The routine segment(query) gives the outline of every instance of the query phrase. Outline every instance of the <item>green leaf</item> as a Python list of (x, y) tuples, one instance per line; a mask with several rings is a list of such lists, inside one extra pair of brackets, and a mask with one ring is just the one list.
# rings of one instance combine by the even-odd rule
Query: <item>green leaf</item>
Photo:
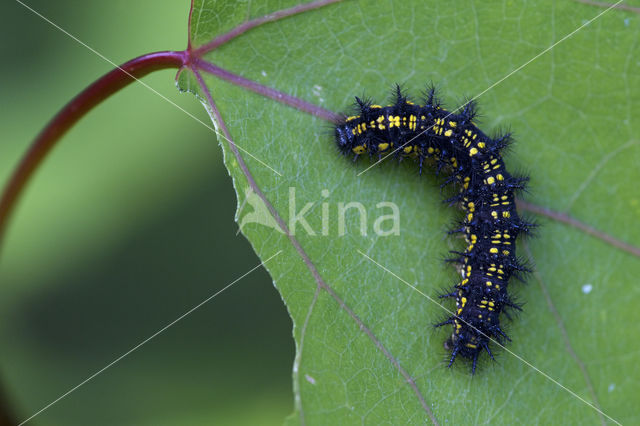
[[(430, 297), (457, 281), (457, 273), (440, 261), (450, 249), (460, 249), (462, 242), (445, 236), (444, 230), (461, 213), (442, 204), (437, 179), (429, 175), (418, 178), (415, 164), (387, 162), (358, 176), (370, 163), (352, 163), (336, 154), (328, 122), (205, 74), (205, 82), (235, 143), (253, 156), (240, 152), (257, 186), (286, 223), (309, 202), (305, 217), (315, 236), (297, 224), (294, 237), (308, 258), (308, 264), (287, 236), (277, 230), (226, 141), (220, 140), (238, 197), (238, 223), (258, 254), (265, 263), (293, 319), (297, 354), (293, 375), (298, 410), (290, 420), (316, 424), (355, 423), (420, 423), (431, 421), (419, 398), (392, 359), (413, 378), (426, 404), (441, 424), (492, 423), (587, 423), (611, 422), (585, 403), (595, 404), (615, 420), (628, 424), (638, 420), (634, 407), (640, 388), (638, 325), (638, 258), (564, 223), (540, 217), (539, 237), (519, 244), (518, 255), (533, 259), (537, 267), (527, 286), (512, 282), (512, 292), (525, 303), (524, 312), (508, 326), (513, 342), (507, 348), (520, 358), (498, 348), (498, 363), (483, 358), (475, 377), (461, 361), (448, 370), (443, 342), (450, 332), (430, 327), (447, 312), (362, 255), (361, 251)], [(510, 126), (518, 140), (505, 161), (510, 171), (525, 170), (531, 177), (530, 192), (523, 197), (531, 203), (569, 215), (628, 244), (640, 240), (640, 197), (638, 190), (640, 153), (639, 124), (632, 119), (640, 113), (639, 15), (613, 9), (538, 58), (527, 62), (604, 10), (576, 2), (427, 2), (346, 1), (258, 27), (205, 56), (206, 60), (256, 82), (335, 112), (347, 110), (355, 95), (365, 94), (383, 103), (395, 82), (417, 95), (428, 82), (435, 81), (450, 108), (481, 92), (481, 127), (489, 132)], [(282, 1), (251, 2), (195, 1), (191, 37), (197, 47), (246, 20), (296, 4)], [(394, 203), (400, 209), (400, 235), (380, 236), (373, 231), (376, 219), (390, 210), (376, 207), (382, 202)], [(360, 202), (367, 214), (366, 235), (361, 235), (356, 209), (346, 214), (345, 235), (339, 234), (338, 203)], [(181, 74), (180, 87), (206, 97), (191, 74)], [(321, 232), (328, 211), (328, 236)], [(278, 171), (281, 176), (261, 164), (256, 158)], [(329, 285), (336, 297), (320, 286)]]

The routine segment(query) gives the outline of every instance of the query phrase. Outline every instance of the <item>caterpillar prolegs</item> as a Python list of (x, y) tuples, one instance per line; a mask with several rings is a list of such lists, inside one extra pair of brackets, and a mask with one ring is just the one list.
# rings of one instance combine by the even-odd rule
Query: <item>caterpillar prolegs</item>
[(378, 158), (391, 153), (399, 158), (412, 157), (418, 161), (420, 173), (427, 159), (434, 160), (437, 171), (446, 171), (449, 175), (443, 185), (453, 184), (459, 189), (455, 196), (444, 201), (458, 204), (465, 213), (459, 227), (449, 233), (463, 233), (467, 246), (463, 252), (452, 252), (456, 256), (449, 260), (457, 264), (461, 275), (461, 281), (443, 296), (456, 299), (455, 314), (435, 326), (451, 325), (454, 331), (444, 345), (452, 352), (448, 363), (450, 367), (458, 355), (470, 359), (474, 374), (479, 353), (484, 349), (494, 359), (489, 346), (490, 338), (502, 343), (510, 340), (500, 325), (500, 314), (508, 308), (520, 310), (520, 306), (511, 299), (507, 291), (510, 277), (528, 270), (516, 256), (516, 239), (519, 233), (527, 233), (534, 225), (521, 220), (516, 210), (514, 192), (523, 188), (529, 178), (512, 176), (506, 169), (500, 152), (512, 141), (509, 134), (490, 138), (473, 123), (476, 112), (475, 102), (468, 102), (459, 113), (448, 112), (442, 106), (433, 88), (428, 89), (423, 106), (413, 102), (396, 86), (394, 105), (382, 106), (356, 97), (356, 113), (343, 119), (335, 128), (335, 139), (340, 150), (357, 158), (366, 154)]

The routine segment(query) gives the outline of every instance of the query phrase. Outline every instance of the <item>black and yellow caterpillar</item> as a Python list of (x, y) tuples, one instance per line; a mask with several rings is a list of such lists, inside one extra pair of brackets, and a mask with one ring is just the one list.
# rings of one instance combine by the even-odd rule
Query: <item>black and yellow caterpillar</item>
[(476, 104), (470, 100), (458, 114), (444, 110), (431, 87), (427, 91), (424, 105), (419, 105), (407, 98), (397, 85), (395, 92), (395, 104), (384, 107), (356, 97), (356, 114), (344, 117), (335, 127), (335, 139), (340, 150), (357, 158), (366, 154), (377, 157), (392, 154), (399, 158), (412, 157), (418, 161), (420, 172), (426, 160), (433, 159), (438, 170), (450, 171), (450, 175), (444, 184), (456, 184), (460, 191), (446, 202), (459, 204), (465, 213), (459, 227), (449, 233), (464, 233), (467, 245), (463, 252), (453, 252), (456, 256), (449, 260), (458, 264), (462, 280), (441, 297), (456, 298), (455, 314), (435, 326), (453, 325), (453, 333), (444, 346), (451, 350), (450, 367), (458, 354), (472, 360), (472, 373), (475, 372), (478, 355), (484, 349), (494, 359), (488, 344), (491, 338), (501, 343), (510, 340), (500, 325), (500, 314), (507, 308), (522, 309), (509, 296), (507, 290), (510, 277), (529, 270), (516, 257), (516, 237), (522, 232), (527, 233), (534, 225), (521, 220), (516, 209), (514, 192), (524, 188), (528, 177), (514, 177), (506, 171), (500, 152), (511, 142), (510, 134), (490, 138), (475, 126)]

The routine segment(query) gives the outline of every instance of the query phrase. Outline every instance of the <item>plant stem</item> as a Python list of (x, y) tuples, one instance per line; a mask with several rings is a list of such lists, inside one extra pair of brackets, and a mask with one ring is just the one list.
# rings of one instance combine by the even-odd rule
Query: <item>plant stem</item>
[(187, 51), (162, 51), (143, 55), (127, 62), (104, 75), (85, 89), (60, 110), (56, 116), (48, 123), (33, 142), (10, 178), (3, 192), (0, 201), (0, 246), (1, 246), (9, 218), (23, 189), (39, 165), (60, 138), (81, 118), (94, 107), (113, 94), (136, 80), (154, 71), (171, 68), (181, 68), (187, 65), (189, 56)]

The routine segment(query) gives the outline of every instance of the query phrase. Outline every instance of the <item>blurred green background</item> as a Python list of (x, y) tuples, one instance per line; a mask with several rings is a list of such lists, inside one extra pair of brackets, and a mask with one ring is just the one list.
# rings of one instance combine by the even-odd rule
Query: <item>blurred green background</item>
[[(29, 416), (260, 262), (234, 223), (236, 200), (213, 132), (137, 83), (95, 108), (62, 141), (41, 167), (15, 212), (0, 259), (0, 310), (1, 374), (12, 409), (18, 421)], [(293, 409), (290, 373), (294, 352), (290, 320), (268, 274), (261, 268), (32, 420), (33, 425), (70, 425), (279, 424)], [(13, 0), (0, 4), (2, 66), (0, 81), (1, 128), (0, 175), (3, 184), (32, 139), (61, 106), (112, 66)], [(87, 2), (30, 0), (27, 4), (116, 63), (156, 50), (185, 48), (189, 0)], [(193, 96), (176, 92), (172, 70), (146, 76), (144, 82), (206, 123), (209, 118)]]

